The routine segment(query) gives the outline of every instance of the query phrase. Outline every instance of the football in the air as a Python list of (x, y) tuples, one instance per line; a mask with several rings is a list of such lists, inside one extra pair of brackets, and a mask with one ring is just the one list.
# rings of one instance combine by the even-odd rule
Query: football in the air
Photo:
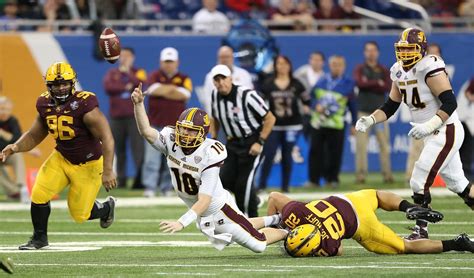
[(119, 38), (111, 28), (105, 28), (101, 34), (99, 40), (99, 47), (103, 57), (106, 60), (110, 63), (114, 63), (119, 59), (121, 51), (121, 47)]

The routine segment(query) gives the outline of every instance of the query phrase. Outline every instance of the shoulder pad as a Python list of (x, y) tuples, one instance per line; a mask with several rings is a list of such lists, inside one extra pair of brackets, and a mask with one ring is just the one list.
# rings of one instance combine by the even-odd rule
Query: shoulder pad
[(206, 164), (209, 166), (219, 163), (223, 162), (227, 157), (227, 151), (225, 145), (219, 141), (207, 138), (205, 141), (206, 145), (205, 151), (207, 160)]
[(165, 138), (169, 138), (173, 143), (174, 141), (175, 135), (174, 128), (173, 126), (165, 126), (160, 132)]
[(401, 65), (397, 62), (395, 62), (390, 69), (390, 77), (392, 81), (394, 81), (398, 80), (397, 74), (399, 74), (398, 72), (402, 70), (402, 69)]
[(434, 70), (441, 68), (445, 68), (446, 66), (443, 59), (441, 57), (434, 55), (428, 55), (424, 57), (417, 63), (416, 67), (418, 72), (426, 74)]

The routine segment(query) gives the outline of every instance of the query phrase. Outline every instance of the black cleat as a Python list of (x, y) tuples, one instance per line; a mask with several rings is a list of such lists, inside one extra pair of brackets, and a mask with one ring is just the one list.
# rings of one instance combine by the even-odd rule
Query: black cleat
[(466, 233), (462, 233), (454, 239), (454, 243), (455, 242), (457, 246), (456, 251), (467, 251), (473, 253), (474, 253), (474, 242), (470, 240), (470, 239)]
[(405, 239), (412, 241), (412, 240), (429, 239), (428, 231), (426, 229), (420, 228), (420, 227), (416, 225), (416, 226), (412, 228), (408, 228), (413, 231), (412, 232), (411, 234), (405, 237)]
[(105, 228), (104, 229), (109, 227), (113, 224), (114, 220), (114, 212), (116, 199), (114, 197), (110, 196), (108, 196), (106, 201), (109, 205), (110, 206), (110, 210), (108, 216), (100, 219), (100, 224), (101, 228)]
[(412, 207), (408, 209), (407, 208), (406, 215), (407, 219), (412, 220), (424, 220), (428, 222), (435, 223), (440, 221), (443, 220), (444, 216), (443, 214), (437, 211), (432, 210), (429, 208), (420, 207), (416, 206), (418, 207)]
[(1, 269), (10, 274), (13, 274), (13, 262), (11, 258), (7, 257), (2, 257), (0, 260), (0, 269)]
[(43, 240), (35, 239), (34, 237), (30, 237), (32, 238), (25, 244), (19, 246), (19, 250), (34, 250), (47, 249), (49, 248), (49, 244), (47, 240), (48, 239)]

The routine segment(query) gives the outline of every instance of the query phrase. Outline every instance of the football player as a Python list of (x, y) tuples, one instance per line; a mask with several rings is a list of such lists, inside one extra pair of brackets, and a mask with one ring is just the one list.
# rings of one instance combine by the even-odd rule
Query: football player
[(34, 229), (33, 237), (26, 244), (19, 246), (19, 250), (29, 250), (44, 249), (49, 247), (47, 233), (48, 219), (51, 211), (50, 202), (53, 196), (61, 192), (69, 185), (68, 202), (69, 211), (73, 219), (78, 223), (94, 219), (100, 219), (100, 227), (105, 228), (110, 226), (114, 219), (115, 199), (109, 196), (104, 204), (95, 200), (102, 184), (108, 191), (116, 186), (116, 178), (112, 168), (114, 152), (114, 142), (108, 122), (98, 107), (98, 101), (94, 93), (86, 91), (76, 91), (76, 74), (71, 65), (65, 62), (59, 62), (51, 65), (47, 70), (45, 77), (47, 91), (40, 95), (37, 100), (36, 107), (38, 115), (31, 128), (19, 138), (16, 142), (5, 147), (1, 153), (0, 158), (4, 161), (13, 153), (29, 151), (44, 140), (48, 133), (56, 140), (56, 148), (43, 164), (36, 178), (31, 197), (31, 216)]
[[(295, 256), (334, 256), (342, 254), (341, 240), (351, 238), (355, 240), (367, 250), (379, 254), (403, 254), (414, 253), (421, 254), (446, 252), (453, 250), (474, 252), (474, 244), (465, 233), (452, 240), (415, 240), (411, 241), (400, 237), (392, 230), (378, 220), (375, 211), (379, 208), (388, 211), (399, 211), (406, 212), (407, 219), (422, 219), (429, 222), (436, 222), (442, 220), (443, 215), (436, 211), (413, 204), (390, 192), (371, 190), (363, 190), (343, 195), (336, 195), (306, 203), (294, 201), (281, 193), (273, 192), (269, 195), (268, 206), (268, 216), (277, 213), (281, 213), (281, 220), (280, 225), (284, 228), (292, 231), (285, 242), (285, 246), (289, 254)], [(317, 229), (312, 228), (313, 224)]]
[[(420, 28), (407, 28), (401, 33), (399, 41), (395, 45), (395, 50), (397, 61), (391, 68), (392, 87), (387, 100), (384, 105), (368, 116), (364, 116), (358, 120), (355, 127), (357, 131), (364, 132), (373, 125), (387, 120), (396, 112), (402, 101), (409, 107), (413, 120), (412, 127), (408, 134), (418, 140), (424, 140), (424, 147), (419, 158), (416, 162), (410, 180), (410, 185), (414, 193), (412, 197), (415, 203), (427, 207), (431, 204), (430, 188), (437, 174), (441, 175), (449, 190), (459, 195), (470, 208), (474, 210), (474, 188), (466, 178), (463, 171), (459, 153), (459, 149), (463, 141), (464, 131), (456, 113), (457, 103), (448, 76), (445, 70), (445, 64), (441, 57), (433, 55), (426, 55), (427, 43), (425, 34)], [(412, 234), (407, 238), (412, 239), (428, 238), (427, 221), (418, 220)]]
[(255, 252), (263, 252), (267, 245), (282, 239), (288, 234), (284, 229), (264, 228), (278, 223), (281, 218), (277, 215), (247, 219), (237, 206), (233, 198), (228, 191), (223, 188), (219, 175), (220, 167), (227, 155), (226, 147), (218, 141), (206, 138), (210, 125), (210, 119), (206, 112), (197, 108), (189, 108), (182, 112), (177, 121), (175, 126), (168, 126), (159, 131), (151, 127), (143, 104), (144, 96), (140, 85), (132, 94), (137, 125), (140, 133), (151, 145), (166, 156), (171, 175), (174, 189), (187, 206), (189, 210), (176, 221), (161, 221), (160, 230), (167, 233), (178, 232), (195, 221), (201, 231), (218, 250), (222, 250), (228, 244), (235, 242)]

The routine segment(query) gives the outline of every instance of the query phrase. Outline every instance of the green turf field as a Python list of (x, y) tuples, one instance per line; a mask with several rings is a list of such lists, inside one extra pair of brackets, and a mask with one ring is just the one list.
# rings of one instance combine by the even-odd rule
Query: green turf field
[[(174, 235), (159, 233), (158, 224), (161, 219), (176, 219), (187, 210), (184, 206), (120, 207), (121, 197), (116, 213), (116, 222), (107, 230), (100, 229), (98, 221), (75, 225), (65, 209), (53, 209), (50, 219), (49, 232), (49, 241), (53, 250), (38, 252), (17, 252), (17, 246), (26, 242), (32, 231), (30, 220), (29, 211), (0, 211), (0, 256), (9, 256), (15, 261), (15, 277), (82, 276), (86, 277), (163, 276), (184, 277), (197, 276), (244, 277), (266, 276), (268, 277), (315, 276), (329, 277), (347, 275), (367, 276), (433, 277), (474, 276), (474, 254), (452, 253), (433, 255), (413, 255), (383, 256), (370, 253), (361, 248), (354, 240), (343, 240), (344, 256), (335, 258), (290, 258), (282, 253), (280, 245), (271, 245), (263, 254), (255, 254), (248, 250), (237, 245), (232, 245), (221, 251), (215, 250), (193, 225)], [(430, 234), (433, 239), (450, 239), (462, 232), (474, 235), (474, 214), (456, 197), (434, 197), (433, 203), (437, 209), (445, 213), (445, 221), (430, 226)], [(406, 220), (402, 213), (394, 212), (380, 212), (380, 219), (402, 236), (410, 232), (406, 228), (413, 223)], [(0, 271), (0, 276), (8, 275)], [(119, 195), (128, 195), (122, 191)], [(263, 206), (261, 213), (266, 212)]]

